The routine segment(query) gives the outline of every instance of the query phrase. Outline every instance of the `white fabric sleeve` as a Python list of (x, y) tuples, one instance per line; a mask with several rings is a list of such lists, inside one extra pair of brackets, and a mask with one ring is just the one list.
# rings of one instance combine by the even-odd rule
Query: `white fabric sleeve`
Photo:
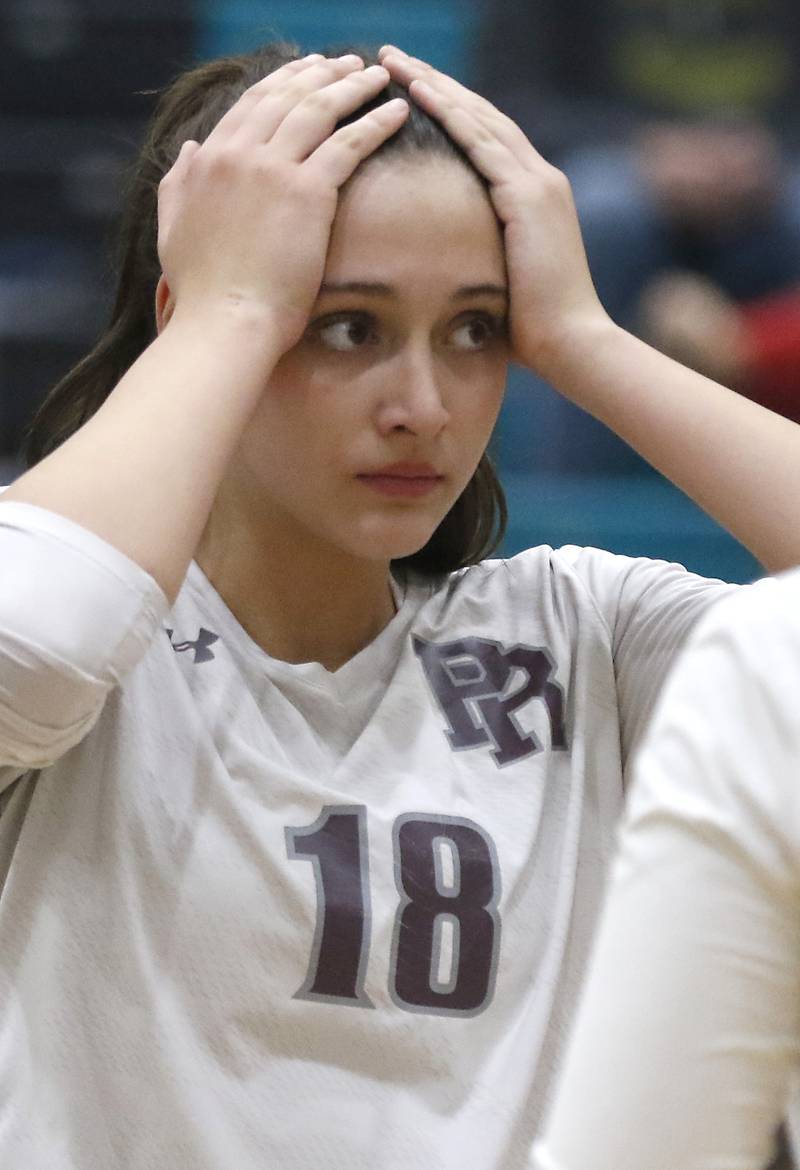
[(84, 528), (46, 509), (0, 498), (0, 789), (27, 769), (48, 766), (84, 737), (98, 717), (109, 692), (143, 656), (169, 609), (167, 598), (153, 578), (126, 556)]
[(742, 587), (693, 574), (680, 565), (646, 558), (633, 558), (596, 549), (565, 546), (557, 554), (567, 559), (586, 587), (610, 632), (618, 696), (622, 758), (624, 766), (645, 732), (668, 671), (688, 636), (710, 606), (724, 597), (738, 592)]
[(797, 714), (800, 668), (800, 574), (791, 580), (763, 582), (720, 605), (703, 621), (665, 689), (650, 733), (634, 764), (634, 781), (589, 974), (544, 1136), (534, 1155), (537, 1170), (756, 1170), (769, 1162), (773, 1135), (783, 1115), (800, 1060), (800, 721)]

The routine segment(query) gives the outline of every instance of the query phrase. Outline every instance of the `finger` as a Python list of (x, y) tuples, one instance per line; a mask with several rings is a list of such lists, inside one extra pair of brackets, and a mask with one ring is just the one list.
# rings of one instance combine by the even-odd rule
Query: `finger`
[(288, 113), (275, 132), (271, 140), (275, 150), (294, 161), (303, 161), (327, 138), (333, 133), (339, 121), (376, 96), (389, 83), (389, 75), (383, 67), (375, 65), (358, 73), (354, 73), (307, 96)]
[[(383, 60), (384, 65), (389, 71), (393, 79), (408, 88), (417, 83), (424, 84), (445, 98), (463, 105), (482, 117), (489, 123), (498, 124), (506, 122), (511, 126), (516, 125), (480, 94), (469, 89), (448, 75), (438, 70), (421, 60), (403, 53), (399, 57), (390, 52)], [(525, 136), (519, 132), (525, 142)]]
[[(422, 94), (430, 90), (427, 108), (433, 103), (435, 94), (451, 103), (456, 103), (470, 110), (498, 133), (509, 146), (521, 152), (531, 145), (521, 130), (485, 98), (464, 86), (453, 78), (435, 69), (423, 61), (404, 54), (399, 58), (390, 53), (384, 59), (384, 64), (395, 81)], [(420, 89), (423, 85), (427, 90)]]
[(188, 174), (192, 159), (200, 148), (200, 144), (193, 140), (185, 140), (173, 165), (160, 183), (158, 190), (158, 243), (160, 248), (173, 219), (181, 188)]
[[(431, 80), (437, 72), (434, 67), (425, 62), (391, 46), (386, 46), (379, 54), (381, 62), (389, 70), (393, 77), (404, 85), (408, 85), (413, 79)], [(454, 79), (450, 78), (454, 85), (459, 85)], [(441, 74), (442, 79), (447, 75)]]
[(323, 58), (321, 54), (311, 54), (303, 58), (299, 58), (286, 63), (249, 87), (219, 121), (207, 140), (225, 137), (236, 129), (248, 110), (261, 99), (265, 90), (279, 85), (288, 78), (294, 76)]
[(228, 141), (248, 123), (254, 111), (271, 95), (289, 92), (295, 87), (300, 86), (298, 100), (307, 93), (352, 71), (363, 69), (363, 61), (353, 54), (333, 59), (326, 59), (320, 54), (312, 54), (305, 58), (290, 62), (264, 77), (248, 88), (220, 121), (209, 136), (208, 141), (217, 144)]
[(386, 55), (397, 55), (405, 57), (408, 56), (405, 51), (392, 44), (386, 44), (379, 49), (377, 54), (378, 58), (381, 62)]
[(162, 180), (162, 184), (169, 180), (175, 183), (181, 182), (185, 178), (190, 162), (201, 145), (195, 140), (187, 139), (182, 144), (178, 154), (172, 166)]
[(519, 127), (488, 100), (481, 95), (461, 84), (455, 79), (424, 62), (392, 48), (385, 57), (385, 66), (396, 80), (409, 87), (422, 84), (445, 97), (463, 104), (505, 136), (509, 143), (531, 146), (529, 141)]
[(170, 194), (174, 190), (182, 185), (186, 178), (192, 159), (200, 148), (200, 144), (193, 140), (185, 140), (181, 146), (178, 154), (171, 168), (162, 178), (158, 186), (159, 198), (164, 193)]
[(484, 109), (486, 113), (493, 112), (500, 116), (498, 111), (489, 101), (460, 83), (448, 75), (436, 69), (427, 63), (404, 53), (398, 56), (391, 52), (383, 58), (382, 63), (389, 71), (393, 79), (408, 88), (415, 81), (421, 81), (454, 100), (459, 100), (463, 103), (467, 102)]
[[(437, 94), (432, 97), (429, 104), (422, 107), (436, 117), (451, 138), (460, 145), (477, 170), (492, 184), (499, 184), (510, 181), (520, 173), (519, 162), (511, 149), (499, 138), (497, 134), (470, 110), (457, 103), (444, 100)], [(411, 95), (415, 101), (419, 99), (414, 85)]]
[[(410, 83), (409, 93), (415, 103), (438, 121), (452, 138), (468, 152), (468, 140), (461, 137), (461, 133), (474, 131), (474, 125), (481, 125), (487, 136), (496, 138), (514, 157), (519, 164), (529, 171), (535, 171), (549, 165), (535, 149), (521, 129), (509, 118), (483, 99), (460, 87), (448, 90), (447, 86), (415, 80)], [(465, 95), (477, 97), (477, 101), (461, 100), (460, 89)], [(458, 116), (458, 110), (467, 115), (470, 121)]]
[(359, 165), (363, 161), (399, 129), (410, 113), (410, 105), (401, 97), (388, 102), (369, 112), (353, 123), (340, 129), (326, 138), (307, 160), (305, 167), (312, 173), (316, 173), (337, 187), (342, 186), (351, 176)]
[(362, 59), (353, 54), (341, 58), (329, 60), (324, 59), (297, 77), (291, 79), (280, 88), (264, 94), (259, 102), (249, 110), (233, 140), (237, 147), (247, 149), (263, 145), (272, 140), (273, 136), (290, 112), (308, 97), (351, 75), (362, 75), (365, 71)]

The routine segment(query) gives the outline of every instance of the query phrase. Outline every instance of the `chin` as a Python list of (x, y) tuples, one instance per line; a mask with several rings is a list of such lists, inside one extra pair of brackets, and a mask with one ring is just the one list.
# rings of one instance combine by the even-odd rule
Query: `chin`
[(441, 520), (418, 517), (413, 520), (409, 517), (404, 523), (394, 521), (371, 524), (360, 534), (358, 554), (370, 560), (394, 561), (410, 556), (420, 551), (430, 540)]

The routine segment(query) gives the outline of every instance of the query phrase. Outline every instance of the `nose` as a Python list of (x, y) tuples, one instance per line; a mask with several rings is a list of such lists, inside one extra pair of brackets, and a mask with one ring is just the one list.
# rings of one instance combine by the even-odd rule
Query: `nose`
[(383, 435), (395, 431), (404, 431), (422, 438), (433, 438), (443, 429), (450, 417), (443, 395), (441, 371), (437, 371), (435, 356), (427, 346), (421, 346), (401, 352), (385, 369), (386, 380), (383, 386), (378, 411), (378, 425)]

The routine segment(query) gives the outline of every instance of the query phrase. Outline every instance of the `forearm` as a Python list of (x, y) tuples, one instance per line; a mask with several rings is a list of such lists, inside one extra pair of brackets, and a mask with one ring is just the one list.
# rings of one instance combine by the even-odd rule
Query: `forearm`
[(607, 320), (584, 332), (581, 341), (554, 345), (539, 371), (562, 393), (605, 423), (743, 543), (771, 573), (800, 563), (800, 527), (796, 519), (800, 509), (800, 427), (671, 360)]
[(171, 601), (176, 597), (207, 520), (222, 476), (279, 355), (268, 327), (255, 317), (222, 310), (208, 316), (176, 314), (162, 333), (131, 367), (98, 412), (62, 446), (16, 481), (2, 497), (43, 507), (71, 519), (116, 547), (152, 575)]

